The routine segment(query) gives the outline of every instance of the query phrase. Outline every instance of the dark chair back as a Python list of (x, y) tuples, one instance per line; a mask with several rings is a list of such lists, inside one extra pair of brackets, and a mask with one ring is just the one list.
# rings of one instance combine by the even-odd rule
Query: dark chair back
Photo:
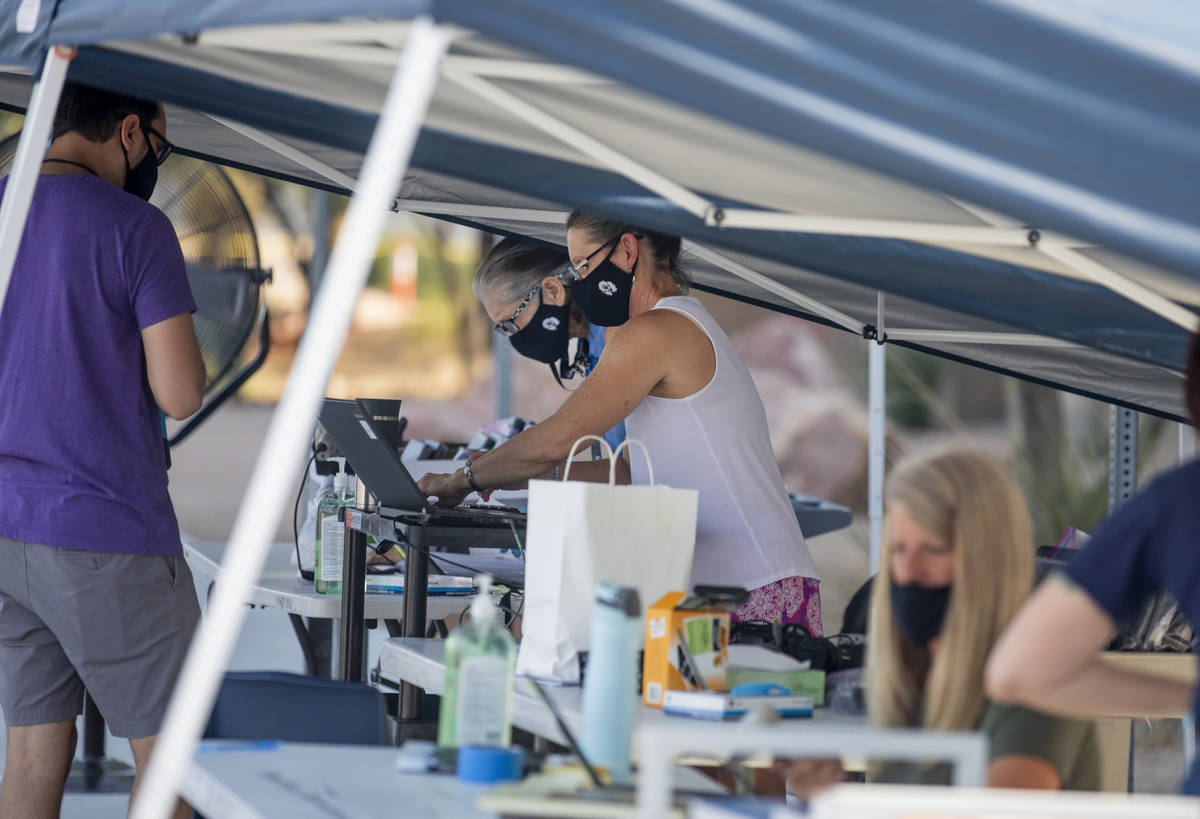
[(365, 684), (334, 681), (281, 672), (231, 672), (226, 675), (204, 735), (208, 739), (275, 740), (297, 742), (372, 745), (387, 745), (385, 697), (381, 692)]

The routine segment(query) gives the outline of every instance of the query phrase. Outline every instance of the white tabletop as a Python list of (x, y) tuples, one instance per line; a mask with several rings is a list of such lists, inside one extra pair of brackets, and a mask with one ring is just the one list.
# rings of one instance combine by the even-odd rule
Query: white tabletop
[[(273, 543), (271, 547), (262, 574), (250, 591), (245, 602), (277, 609), (307, 617), (323, 619), (337, 619), (341, 617), (341, 596), (316, 593), (312, 582), (301, 578), (290, 561), (295, 546), (290, 543)], [(184, 555), (193, 571), (218, 580), (222, 570), (220, 563), (226, 544), (222, 542), (184, 543)], [(365, 596), (365, 619), (402, 619), (404, 595), (371, 593)], [(471, 595), (429, 595), (427, 599), (427, 618), (438, 619), (462, 612), (470, 603)]]
[[(382, 647), (380, 658), (380, 674), (385, 679), (411, 683), (433, 694), (441, 694), (444, 688), (445, 672), (444, 653), (445, 641), (402, 637), (386, 640)], [(513, 710), (513, 725), (562, 745), (567, 744), (553, 717), (538, 695), (522, 678), (518, 678), (514, 689)], [(569, 729), (578, 736), (581, 726), (582, 687), (578, 686), (542, 686), (558, 707)], [(825, 708), (815, 709), (813, 718), (788, 721), (798, 726), (817, 724), (823, 727), (843, 727), (849, 730), (866, 730), (865, 721), (859, 717), (836, 714)], [(682, 717), (667, 717), (661, 709), (640, 706), (636, 731), (646, 726), (686, 719)]]
[(181, 794), (197, 811), (211, 817), (246, 819), (362, 819), (366, 817), (404, 816), (409, 819), (492, 816), (475, 810), (474, 801), (492, 786), (464, 783), (449, 775), (398, 773), (395, 768), (397, 748), (308, 744), (270, 744), (204, 742), (182, 783)]

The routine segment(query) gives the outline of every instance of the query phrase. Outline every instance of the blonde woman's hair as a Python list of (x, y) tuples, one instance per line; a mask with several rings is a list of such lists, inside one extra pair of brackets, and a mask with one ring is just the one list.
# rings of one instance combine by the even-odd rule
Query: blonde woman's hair
[(868, 678), (868, 712), (871, 724), (882, 727), (919, 725), (938, 730), (970, 730), (976, 728), (984, 709), (984, 665), (992, 647), (1033, 586), (1034, 566), (1031, 526), (1026, 502), (1008, 471), (991, 456), (979, 450), (957, 447), (903, 461), (889, 479), (884, 500), (889, 511), (900, 505), (914, 521), (950, 544), (955, 560), (953, 587), (936, 657), (932, 659), (926, 646), (912, 646), (902, 637), (894, 621), (890, 596), (890, 537), (885, 536), (879, 569), (872, 590), (867, 668)]

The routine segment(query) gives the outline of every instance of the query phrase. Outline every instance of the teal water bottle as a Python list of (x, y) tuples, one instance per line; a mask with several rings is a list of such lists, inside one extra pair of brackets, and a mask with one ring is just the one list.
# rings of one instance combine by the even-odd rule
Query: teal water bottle
[(636, 589), (599, 582), (592, 617), (590, 645), (583, 686), (581, 748), (590, 763), (607, 769), (615, 784), (628, 783), (631, 773), (631, 746), (639, 699), (637, 688), (638, 660), (642, 630), (640, 601)]

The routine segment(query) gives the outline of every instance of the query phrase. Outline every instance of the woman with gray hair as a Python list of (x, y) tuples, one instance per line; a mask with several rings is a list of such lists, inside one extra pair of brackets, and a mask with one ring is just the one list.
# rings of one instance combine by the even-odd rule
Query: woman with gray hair
[[(571, 299), (567, 255), (557, 250), (507, 238), (495, 245), (479, 266), (473, 281), (474, 293), (494, 323), (494, 329), (507, 337), (516, 352), (524, 356), (547, 364), (559, 384), (576, 376), (586, 376), (595, 368), (605, 343), (605, 328), (589, 323)], [(623, 420), (602, 436), (614, 450), (626, 439)], [(578, 339), (576, 354), (572, 362), (569, 349), (570, 339)]]
[[(570, 296), (590, 323), (610, 328), (604, 352), (593, 372), (554, 415), (449, 475), (427, 475), (419, 482), (425, 494), (454, 505), (472, 491), (522, 487), (531, 478), (558, 478), (572, 444), (584, 435), (598, 435), (624, 418), (630, 436), (646, 444), (660, 483), (699, 491), (699, 504), (692, 584), (738, 585), (751, 593), (734, 618), (801, 624), (817, 637), (822, 633), (817, 572), (805, 545), (772, 450), (763, 405), (750, 375), (727, 336), (699, 301), (686, 294), (692, 281), (680, 263), (681, 239), (576, 211), (567, 220)], [(477, 278), (477, 294), (498, 325), (507, 320), (514, 331), (526, 330), (547, 307), (546, 293), (557, 299), (557, 286), (547, 286), (536, 309), (531, 286), (526, 303), (504, 303), (520, 288), (500, 289), (497, 276), (490, 286)], [(625, 481), (644, 485), (650, 479), (643, 459), (622, 460), (618, 474)], [(608, 481), (607, 463), (573, 464), (572, 478)]]

